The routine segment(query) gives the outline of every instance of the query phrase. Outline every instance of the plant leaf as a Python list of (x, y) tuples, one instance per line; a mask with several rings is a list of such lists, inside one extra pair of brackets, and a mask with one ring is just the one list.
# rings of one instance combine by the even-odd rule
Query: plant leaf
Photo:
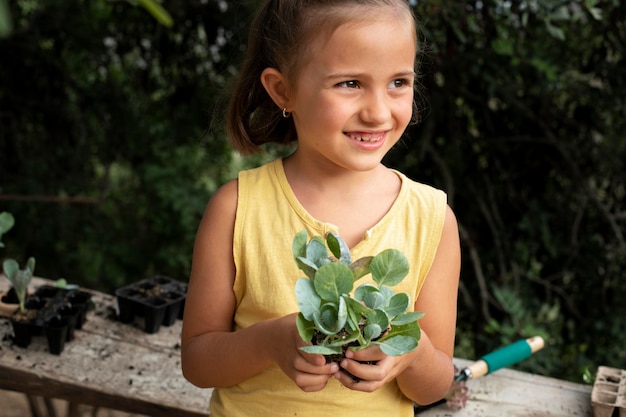
[(391, 286), (396, 285), (402, 281), (409, 271), (409, 264), (404, 254), (395, 249), (386, 249), (375, 256), (370, 265), (373, 280), (380, 286), (384, 285)]
[(386, 313), (381, 309), (376, 309), (375, 311), (374, 309), (374, 314), (367, 315), (367, 323), (370, 324), (375, 324), (379, 325), (382, 329), (386, 329), (389, 325), (389, 320)]
[(295, 235), (292, 244), (292, 252), (295, 260), (299, 257), (306, 257), (306, 250), (308, 235), (307, 231), (303, 229)]
[(309, 346), (305, 346), (298, 348), (307, 353), (312, 354), (331, 355), (336, 354), (340, 354), (343, 349), (339, 346), (317, 345), (313, 345)]
[(373, 258), (372, 256), (367, 256), (369, 257), (364, 257), (359, 259), (355, 261), (350, 265), (350, 269), (353, 275), (353, 280), (355, 281), (370, 273), (370, 265)]
[(316, 272), (317, 272), (318, 268), (319, 267), (309, 260), (303, 257), (299, 257), (295, 259), (296, 263), (300, 270), (302, 270), (309, 279), (314, 280)]
[(412, 337), (406, 336), (395, 336), (390, 338), (383, 341), (372, 343), (378, 344), (384, 353), (389, 356), (399, 356), (407, 353), (415, 349), (418, 345), (418, 340)]
[(319, 313), (314, 314), (313, 319), (317, 329), (327, 335), (334, 335), (340, 331), (346, 323), (348, 315), (344, 299), (340, 299), (338, 304), (330, 302), (322, 305)]
[(330, 250), (335, 258), (345, 265), (350, 266), (352, 262), (352, 257), (348, 246), (341, 236), (333, 232), (329, 232), (326, 236), (326, 242)]
[(378, 337), (382, 334), (382, 330), (381, 326), (375, 323), (371, 324), (368, 324), (368, 325), (364, 327), (363, 334), (366, 340), (370, 341), (377, 338)]
[(319, 314), (320, 311), (321, 299), (316, 292), (312, 280), (305, 278), (301, 278), (296, 281), (295, 292), (299, 308), (300, 311), (304, 318), (310, 321), (313, 320), (314, 314)]
[(4, 273), (11, 282), (13, 285), (17, 273), (19, 270), (19, 264), (13, 259), (5, 259), (3, 263), (3, 271)]
[(421, 330), (419, 324), (415, 321), (416, 322), (411, 322), (401, 325), (392, 325), (390, 330), (383, 336), (382, 340), (390, 338), (401, 335), (411, 337), (417, 340), (419, 340), (421, 336)]
[(392, 318), (400, 314), (405, 312), (408, 308), (410, 304), (410, 296), (406, 293), (399, 293), (392, 296), (387, 307), (385, 308), (386, 314), (387, 312), (388, 317)]
[(139, 4), (143, 7), (160, 23), (169, 28), (173, 26), (173, 20), (170, 14), (158, 3), (154, 0), (137, 0)]
[(4, 212), (0, 213), (0, 239), (2, 235), (8, 231), (13, 227), (15, 222), (14, 218), (12, 214), (8, 212)]
[(411, 323), (416, 322), (420, 319), (425, 315), (423, 312), (408, 312), (397, 315), (390, 323), (395, 326), (399, 326)]
[(358, 301), (364, 301), (364, 298), (371, 292), (379, 292), (379, 289), (375, 286), (371, 284), (361, 284), (356, 290), (354, 295), (354, 299)]
[(315, 326), (313, 322), (305, 319), (301, 312), (296, 319), (296, 323), (299, 334), (302, 339), (307, 342), (311, 341), (315, 330)]
[(352, 291), (353, 285), (352, 275), (348, 267), (340, 263), (332, 262), (319, 268), (313, 282), (317, 293), (323, 300), (337, 302), (342, 294), (348, 294)]
[(312, 262), (319, 267), (325, 264), (330, 262), (329, 255), (328, 251), (323, 241), (319, 236), (315, 236), (317, 237), (312, 238), (306, 248), (306, 258), (311, 262)]
[(363, 298), (363, 303), (370, 308), (374, 309), (385, 308), (385, 301), (384, 296), (377, 289), (376, 291), (371, 291), (366, 293)]

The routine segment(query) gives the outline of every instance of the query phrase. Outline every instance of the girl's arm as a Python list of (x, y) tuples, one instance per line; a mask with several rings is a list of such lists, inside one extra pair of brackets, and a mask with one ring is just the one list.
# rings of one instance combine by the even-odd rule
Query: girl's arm
[(182, 371), (186, 379), (200, 387), (224, 387), (234, 385), (260, 372), (275, 363), (304, 390), (311, 391), (322, 389), (336, 368), (326, 364), (320, 355), (306, 355), (297, 349), (301, 342), (295, 324), (295, 315), (263, 321), (244, 329), (233, 331), (233, 321), (237, 302), (233, 290), (235, 271), (233, 255), (233, 234), (237, 202), (237, 181), (232, 181), (220, 188), (209, 202), (199, 227), (195, 241), (191, 274), (186, 299), (181, 342)]
[[(407, 354), (395, 357), (386, 356), (377, 346), (360, 351), (348, 351), (347, 355), (351, 360), (342, 361), (341, 367), (362, 379), (357, 383), (350, 377), (340, 372), (335, 375), (344, 385), (352, 389), (369, 392), (377, 389), (395, 378), (401, 390), (408, 398), (421, 405), (429, 404), (443, 398), (448, 391), (453, 379), (454, 371), (452, 360), (456, 323), (457, 297), (460, 268), (460, 246), (457, 222), (452, 210), (448, 207), (441, 238), (435, 258), (415, 305), (415, 311), (425, 312), (425, 316), (419, 321), (422, 333), (417, 349)], [(378, 363), (374, 366), (359, 363), (356, 361), (374, 361)]]
[(418, 404), (425, 405), (436, 401), (444, 397), (448, 391), (454, 378), (454, 368), (452, 363), (455, 335), (457, 311), (457, 298), (460, 273), (460, 244), (458, 226), (453, 211), (448, 207), (441, 238), (434, 261), (415, 305), (415, 311), (421, 311), (426, 313), (419, 323), (423, 333), (415, 357), (404, 371), (397, 376), (397, 381), (404, 394)]

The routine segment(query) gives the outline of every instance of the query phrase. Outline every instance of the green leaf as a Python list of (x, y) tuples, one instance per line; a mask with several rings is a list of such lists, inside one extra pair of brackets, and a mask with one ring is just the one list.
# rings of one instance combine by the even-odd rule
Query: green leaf
[(0, 214), (0, 237), (5, 233), (11, 229), (14, 225), (15, 222), (12, 214), (8, 212), (3, 212), (1, 213)]
[(348, 294), (352, 291), (353, 285), (352, 275), (348, 267), (343, 264), (334, 262), (322, 266), (318, 271), (313, 282), (317, 293), (323, 300), (337, 302), (340, 298), (342, 294)]
[(364, 328), (363, 333), (364, 336), (366, 340), (370, 341), (377, 338), (382, 334), (382, 330), (381, 326), (375, 323), (373, 324), (369, 324)]
[(296, 281), (295, 292), (299, 308), (300, 311), (307, 320), (313, 320), (313, 315), (320, 312), (321, 299), (316, 292), (312, 280), (305, 278), (301, 278)]
[(329, 258), (329, 254), (324, 242), (317, 236), (312, 238), (306, 248), (306, 258), (311, 262), (312, 262), (319, 267), (327, 263), (331, 262)]
[(13, 32), (13, 24), (10, 9), (8, 5), (8, 0), (0, 0), (0, 38), (6, 37)]
[(379, 289), (375, 286), (371, 284), (362, 284), (355, 290), (354, 297), (355, 300), (363, 302), (365, 297), (370, 293), (373, 292), (379, 292)]
[(306, 230), (302, 230), (295, 235), (292, 244), (292, 252), (295, 259), (302, 257), (306, 257), (306, 250), (308, 235)]
[(339, 354), (342, 352), (342, 348), (339, 346), (315, 345), (310, 346), (306, 346), (300, 347), (300, 350), (310, 354), (315, 354), (328, 355)]
[(368, 324), (376, 324), (382, 328), (380, 329), (386, 329), (389, 325), (389, 320), (386, 313), (382, 310), (380, 309), (376, 309), (373, 314), (366, 315)]
[(353, 275), (353, 280), (355, 281), (370, 273), (370, 265), (373, 258), (372, 256), (367, 256), (369, 257), (364, 257), (357, 260), (350, 265), (350, 269)]
[(3, 269), (4, 273), (11, 282), (13, 284), (15, 278), (19, 269), (19, 264), (13, 259), (6, 259), (3, 263)]
[(305, 319), (301, 312), (297, 317), (296, 322), (297, 328), (300, 336), (304, 341), (309, 342), (312, 340), (315, 329), (315, 326), (313, 322)]
[(402, 281), (409, 271), (409, 266), (408, 261), (404, 255), (399, 251), (395, 249), (387, 249), (375, 256), (370, 265), (373, 280), (380, 286), (384, 285), (391, 286), (396, 285)]
[(416, 322), (411, 322), (406, 324), (400, 325), (392, 325), (390, 331), (385, 334), (382, 339), (383, 340), (394, 337), (399, 335), (404, 336), (411, 337), (417, 340), (419, 340), (421, 336), (421, 330), (419, 324)]
[(407, 312), (395, 316), (395, 317), (391, 322), (392, 325), (397, 326), (401, 326), (407, 324), (416, 322), (420, 319), (425, 315), (423, 312)]
[(381, 349), (386, 355), (391, 356), (399, 356), (407, 353), (413, 350), (418, 346), (418, 342), (415, 338), (407, 336), (394, 336), (394, 337), (378, 342), (374, 342), (375, 344), (379, 345)]
[(370, 315), (374, 314), (374, 311), (356, 300), (352, 298), (347, 295), (343, 295), (342, 297), (346, 303), (349, 316), (352, 323), (354, 324), (354, 329), (358, 328), (358, 324), (361, 318), (361, 317)]
[(400, 293), (393, 295), (389, 301), (389, 303), (385, 310), (387, 314), (390, 318), (397, 316), (397, 315), (405, 312), (408, 308), (410, 304), (410, 296), (406, 293)]
[(140, 5), (144, 8), (160, 23), (167, 27), (173, 27), (173, 20), (170, 14), (158, 3), (154, 0), (137, 0)]
[(350, 266), (352, 262), (352, 257), (348, 246), (341, 236), (332, 232), (328, 232), (326, 236), (326, 242), (334, 257), (344, 264)]
[(366, 293), (363, 299), (363, 303), (370, 308), (374, 309), (385, 308), (385, 301), (384, 296), (377, 289), (376, 291), (371, 291)]
[(327, 303), (322, 305), (318, 314), (314, 314), (313, 320), (318, 330), (328, 335), (333, 335), (339, 332), (343, 327), (347, 321), (348, 315), (345, 301), (341, 298), (338, 304), (332, 303)]
[(302, 270), (309, 279), (313, 280), (318, 269), (318, 268), (319, 267), (309, 260), (303, 257), (299, 257), (295, 259), (296, 263), (300, 270)]

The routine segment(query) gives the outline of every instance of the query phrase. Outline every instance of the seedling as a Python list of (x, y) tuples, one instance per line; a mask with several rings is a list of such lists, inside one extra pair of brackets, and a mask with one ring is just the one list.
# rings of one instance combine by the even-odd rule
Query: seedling
[[(313, 344), (300, 348), (305, 352), (325, 355), (328, 361), (338, 360), (350, 346), (357, 351), (375, 344), (388, 356), (398, 356), (416, 349), (421, 333), (418, 321), (424, 313), (407, 311), (412, 303), (407, 293), (396, 293), (391, 287), (401, 283), (409, 271), (409, 264), (405, 256), (397, 249), (387, 249), (374, 256), (363, 257), (353, 262), (348, 246), (338, 234), (328, 233), (325, 237), (315, 236), (308, 240), (308, 234), (304, 229), (294, 237), (292, 248), (296, 264), (307, 276), (296, 281), (295, 291), (300, 311), (297, 317), (297, 328), (302, 339)], [(375, 284), (363, 283), (353, 292), (355, 282), (370, 273)]]
[(35, 267), (35, 259), (31, 256), (27, 261), (25, 268), (22, 270), (19, 269), (19, 264), (13, 259), (6, 259), (3, 263), (3, 269), (4, 273), (11, 282), (19, 302), (19, 310), (24, 313), (26, 296), (28, 287), (32, 279)]

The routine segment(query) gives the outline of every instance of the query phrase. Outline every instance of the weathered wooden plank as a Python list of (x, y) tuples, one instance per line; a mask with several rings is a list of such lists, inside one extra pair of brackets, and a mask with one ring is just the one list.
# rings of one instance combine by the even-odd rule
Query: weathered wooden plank
[[(7, 319), (0, 322), (0, 388), (25, 392), (32, 394), (64, 399), (72, 402), (104, 407), (154, 416), (207, 416), (211, 390), (202, 390), (187, 382), (180, 372), (180, 320), (170, 327), (162, 327), (157, 334), (147, 334), (143, 332), (140, 318), (132, 324), (125, 324), (115, 321), (112, 315), (116, 299), (110, 295), (93, 292), (96, 309), (88, 313), (88, 318), (82, 330), (76, 330), (74, 340), (67, 343), (61, 355), (53, 355), (48, 352), (45, 337), (35, 337), (27, 348), (14, 347), (6, 335), (12, 330)], [(43, 281), (37, 280), (33, 285), (39, 285)]]
[[(477, 379), (467, 381), (469, 399), (465, 408), (457, 411), (450, 410), (444, 404), (418, 414), (418, 417), (473, 417), (477, 416), (492, 417), (572, 417), (576, 416), (589, 417), (593, 415), (591, 404), (591, 386), (584, 385), (542, 376), (517, 371), (510, 369), (503, 369)], [(471, 362), (461, 359), (454, 359), (457, 366), (462, 367)]]

